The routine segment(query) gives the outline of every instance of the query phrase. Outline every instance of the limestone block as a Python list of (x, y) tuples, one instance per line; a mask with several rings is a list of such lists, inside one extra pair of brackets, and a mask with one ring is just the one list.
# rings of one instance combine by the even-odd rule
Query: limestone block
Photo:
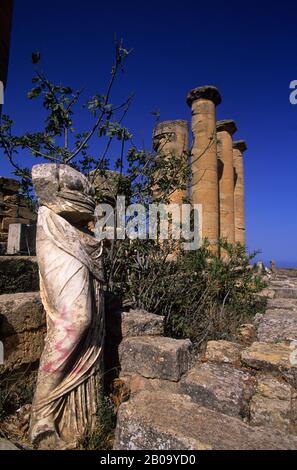
[(145, 391), (134, 395), (131, 399), (120, 406), (118, 415), (114, 446), (114, 450), (174, 450), (248, 450), (297, 449), (297, 438), (277, 431), (269, 427), (252, 427), (233, 417), (207, 409), (195, 403), (186, 395), (179, 395), (161, 391), (155, 392)]
[(32, 364), (40, 359), (44, 346), (45, 328), (35, 331), (28, 331), (7, 337), (3, 339), (4, 353), (4, 364), (0, 366), (0, 374), (17, 369), (22, 366), (28, 364)]
[(130, 373), (136, 373), (148, 378), (156, 378), (175, 381), (178, 381), (182, 375), (190, 368), (190, 354), (191, 344), (190, 340), (178, 340), (166, 337), (150, 336), (140, 336), (138, 337), (127, 337), (121, 343), (119, 349), (119, 353), (122, 375), (126, 375)]
[(255, 295), (256, 298), (264, 298), (271, 299), (275, 298), (275, 290), (267, 288), (265, 288), (260, 292)]
[(34, 225), (14, 224), (10, 224), (9, 227), (7, 247), (7, 255), (17, 254), (21, 254), (34, 255), (36, 251), (36, 226)]
[(19, 218), (4, 217), (2, 220), (1, 229), (2, 231), (6, 231), (8, 232), (10, 223), (11, 224), (19, 224), (17, 223), (24, 224), (29, 224), (31, 220), (27, 219)]
[(31, 220), (37, 220), (37, 214), (33, 212), (30, 208), (26, 207), (12, 206), (5, 205), (4, 209), (4, 213), (5, 217), (14, 218), (21, 218)]
[(144, 310), (132, 309), (127, 312), (120, 310), (109, 312), (106, 317), (106, 327), (107, 335), (112, 337), (123, 338), (129, 336), (141, 336), (145, 335), (154, 336), (163, 334), (164, 326), (164, 316), (153, 314)]
[(205, 354), (205, 359), (209, 361), (219, 362), (233, 364), (240, 363), (240, 361), (242, 346), (238, 344), (231, 342), (223, 340), (217, 341), (208, 341)]
[(292, 310), (297, 311), (297, 299), (288, 299), (280, 298), (277, 298), (273, 299), (268, 299), (267, 304), (267, 306), (269, 310), (274, 309), (288, 309)]
[(255, 325), (251, 324), (241, 324), (237, 331), (237, 340), (244, 345), (248, 345), (253, 343), (255, 341), (256, 337), (256, 330)]
[(297, 288), (277, 288), (279, 289), (274, 289), (275, 293), (275, 298), (284, 298), (293, 299), (297, 299)]
[(193, 401), (208, 408), (233, 416), (244, 416), (248, 400), (253, 392), (254, 382), (250, 374), (238, 370), (227, 364), (202, 363), (197, 365), (193, 368), (181, 379), (180, 386), (181, 393), (189, 394)]
[(289, 432), (293, 431), (291, 399), (294, 394), (293, 388), (289, 385), (271, 376), (263, 376), (258, 378), (256, 393), (253, 397), (250, 404), (250, 424), (257, 426), (267, 425), (285, 432)]
[(6, 232), (0, 232), (0, 242), (5, 242), (6, 244), (8, 237), (8, 233)]
[(14, 194), (18, 192), (20, 187), (20, 182), (12, 178), (0, 177), (0, 191), (4, 194)]
[(242, 362), (249, 367), (261, 370), (278, 372), (284, 376), (293, 386), (297, 386), (297, 361), (295, 360), (296, 354), (294, 354), (294, 350), (289, 344), (283, 343), (272, 343), (256, 342), (242, 352)]
[(284, 309), (274, 309), (272, 310), (267, 310), (259, 324), (257, 336), (259, 342), (283, 342), (288, 341), (297, 340), (297, 311), (293, 311)]
[(4, 195), (3, 200), (7, 205), (15, 205), (25, 207), (27, 207), (28, 201), (28, 197), (27, 199), (24, 195), (18, 194), (15, 194), (11, 195)]
[(121, 376), (120, 380), (124, 382), (130, 395), (131, 396), (142, 391), (156, 391), (160, 390), (175, 393), (179, 393), (179, 382), (173, 382), (168, 380), (156, 379), (149, 379), (144, 377), (137, 374), (132, 374), (128, 376)]
[(31, 292), (27, 293), (5, 294), (0, 296), (0, 326), (1, 338), (4, 348), (4, 365), (0, 367), (0, 373), (17, 368), (24, 364), (32, 363), (39, 359), (42, 351), (45, 331), (45, 316), (40, 298), (38, 292)]
[(0, 296), (1, 334), (4, 336), (8, 336), (13, 334), (20, 333), (30, 330), (34, 330), (44, 326), (45, 324), (45, 316), (39, 292), (28, 292), (24, 293), (6, 294)]

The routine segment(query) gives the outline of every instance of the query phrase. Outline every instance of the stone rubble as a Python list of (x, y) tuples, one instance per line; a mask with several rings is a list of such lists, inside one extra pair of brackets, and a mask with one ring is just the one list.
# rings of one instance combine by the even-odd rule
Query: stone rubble
[[(127, 387), (128, 395), (119, 409), (114, 448), (121, 449), (297, 449), (297, 402), (296, 301), (287, 289), (297, 289), (297, 276), (276, 274), (268, 288), (269, 296), (266, 313), (257, 315), (253, 323), (242, 325), (237, 332), (237, 342), (223, 341), (209, 341), (203, 354), (193, 359), (190, 340), (177, 340), (163, 336), (163, 317), (141, 310), (112, 309), (107, 316), (107, 337), (115, 343), (120, 371), (119, 380)], [(42, 350), (45, 320), (38, 292), (20, 292), (13, 294), (0, 295), (0, 329), (8, 360), (4, 366), (8, 372), (33, 363), (39, 359)], [(274, 296), (276, 290), (289, 297)]]
[[(35, 224), (37, 217), (28, 206), (27, 201), (25, 196), (19, 194), (20, 186), (19, 182), (17, 180), (10, 178), (0, 177), (0, 254), (6, 254), (9, 228), (10, 224), (23, 224), (28, 225)], [(25, 249), (25, 254), (33, 254), (26, 251)], [(35, 239), (34, 235), (31, 237)]]
[[(174, 355), (165, 355), (160, 345), (169, 338), (147, 337), (144, 342), (142, 337), (124, 339), (121, 346), (122, 378), (130, 390), (130, 399), (122, 404), (119, 409), (114, 448), (122, 450), (139, 449), (273, 449), (297, 449), (297, 321), (295, 291), (297, 287), (297, 272), (288, 274), (277, 271), (262, 295), (269, 299), (265, 314), (256, 315), (254, 323), (240, 326), (237, 335), (238, 342), (222, 341), (209, 341), (204, 354), (188, 369), (182, 367), (180, 376), (167, 374), (165, 370), (173, 370)], [(157, 367), (158, 373), (154, 375), (148, 368)], [(158, 364), (158, 353), (162, 359), (162, 368)], [(139, 360), (146, 362), (139, 367)], [(150, 343), (148, 350), (144, 345)], [(153, 358), (152, 364), (147, 360)], [(175, 360), (180, 361), (177, 354)]]

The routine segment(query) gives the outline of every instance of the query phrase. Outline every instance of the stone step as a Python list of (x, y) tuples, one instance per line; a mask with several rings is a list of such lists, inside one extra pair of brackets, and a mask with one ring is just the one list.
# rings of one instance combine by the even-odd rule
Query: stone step
[(141, 336), (145, 335), (154, 336), (163, 335), (164, 329), (164, 316), (153, 314), (141, 309), (130, 309), (128, 312), (121, 309), (117, 309), (109, 312), (106, 316), (106, 335), (109, 340), (112, 338), (117, 338), (121, 339), (130, 336)]
[(205, 359), (208, 361), (221, 363), (234, 364), (240, 364), (241, 354), (242, 348), (243, 350), (243, 345), (228, 341), (224, 340), (219, 340), (215, 341), (208, 341), (206, 348), (205, 355)]
[(180, 392), (190, 396), (194, 402), (203, 406), (232, 416), (243, 417), (247, 414), (247, 404), (253, 393), (255, 384), (254, 379), (247, 373), (236, 369), (230, 365), (226, 364), (206, 363), (196, 364), (180, 381)]
[(283, 432), (297, 434), (296, 417), (296, 405), (297, 391), (287, 383), (285, 381), (267, 374), (257, 374), (257, 381), (256, 391), (250, 403), (250, 424), (257, 426), (270, 426)]
[(189, 370), (190, 366), (190, 357), (191, 344), (190, 340), (178, 340), (166, 337), (150, 336), (140, 336), (136, 337), (128, 337), (123, 340), (119, 347), (119, 359), (121, 366), (121, 375), (138, 374), (147, 378), (156, 378), (174, 381), (178, 381), (185, 372)]
[(24, 256), (0, 256), (0, 294), (6, 294), (21, 292), (30, 292), (39, 290), (39, 283), (38, 266), (36, 257)]
[(241, 356), (243, 364), (249, 367), (259, 370), (275, 372), (285, 378), (293, 387), (297, 387), (297, 344), (277, 343), (255, 342), (242, 352)]
[(279, 275), (292, 278), (297, 278), (297, 269), (291, 268), (280, 268), (282, 269), (277, 269), (277, 276)]
[(276, 342), (297, 341), (297, 310), (280, 309), (274, 308), (276, 309), (267, 310), (260, 321), (258, 328), (257, 335), (258, 341), (263, 342), (269, 342), (273, 343)]
[(4, 349), (4, 365), (0, 365), (0, 374), (20, 367), (25, 364), (33, 363), (39, 359), (43, 349), (45, 329), (46, 329), (45, 314), (38, 292), (29, 292), (25, 293), (7, 294), (0, 295), (0, 323), (1, 339)]
[(274, 290), (275, 294), (274, 298), (282, 298), (293, 299), (297, 299), (297, 288), (289, 287), (288, 288), (284, 287), (282, 288), (275, 288)]
[(251, 427), (238, 419), (206, 408), (194, 403), (188, 395), (180, 395), (161, 391), (155, 392), (141, 392), (133, 396), (129, 401), (122, 404), (119, 409), (115, 437), (114, 450), (121, 450), (245, 450), (297, 450), (297, 437), (285, 434), (270, 427)]
[(297, 311), (297, 299), (288, 299), (280, 298), (277, 298), (273, 299), (268, 299), (267, 304), (267, 306), (269, 310), (274, 309), (288, 309), (292, 310)]

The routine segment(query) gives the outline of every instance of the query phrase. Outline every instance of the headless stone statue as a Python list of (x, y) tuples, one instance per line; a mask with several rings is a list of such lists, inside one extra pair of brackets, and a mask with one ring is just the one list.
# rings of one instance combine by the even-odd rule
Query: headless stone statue
[(47, 333), (44, 350), (41, 358), (35, 395), (32, 407), (30, 426), (30, 435), (32, 442), (40, 443), (49, 439), (57, 445), (74, 445), (85, 432), (93, 429), (96, 424), (96, 412), (102, 374), (104, 327), (103, 282), (101, 265), (102, 245), (84, 228), (93, 218), (95, 206), (92, 187), (83, 175), (67, 165), (51, 164), (42, 164), (33, 166), (32, 173), (33, 183), (39, 202), (36, 248), (40, 275), (40, 291), (47, 318)]

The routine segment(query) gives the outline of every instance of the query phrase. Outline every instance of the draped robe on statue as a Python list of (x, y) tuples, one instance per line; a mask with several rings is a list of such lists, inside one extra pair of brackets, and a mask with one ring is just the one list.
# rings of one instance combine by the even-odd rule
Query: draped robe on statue
[[(87, 207), (90, 202), (90, 195), (79, 194), (79, 202), (75, 202), (75, 191), (59, 190), (53, 204), (41, 205), (38, 214), (36, 247), (40, 276), (40, 292), (47, 319), (47, 333), (44, 350), (41, 358), (36, 389), (31, 413), (30, 434), (33, 442), (51, 433), (67, 442), (75, 441), (87, 431), (95, 427), (97, 404), (103, 372), (102, 368), (104, 329), (104, 311), (101, 262), (102, 246), (93, 236), (74, 226), (64, 217), (67, 211), (64, 206), (68, 204), (72, 215), (86, 212), (84, 205), (84, 197)], [(85, 178), (81, 174), (63, 164), (64, 170), (77, 173), (79, 179)], [(64, 216), (58, 214), (59, 210), (59, 196), (61, 198)], [(43, 169), (37, 168), (35, 178)], [(87, 182), (83, 181), (84, 185), (88, 188)], [(35, 165), (40, 168), (45, 165)], [(38, 183), (36, 190), (38, 196)]]

